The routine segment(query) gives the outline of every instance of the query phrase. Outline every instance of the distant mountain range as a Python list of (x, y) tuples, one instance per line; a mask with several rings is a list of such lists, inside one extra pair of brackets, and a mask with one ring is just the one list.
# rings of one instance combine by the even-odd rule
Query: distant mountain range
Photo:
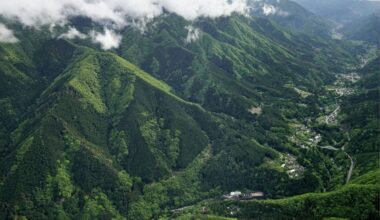
[(380, 1), (351, 0), (321, 0), (317, 1), (309, 0), (294, 0), (298, 3), (307, 9), (322, 17), (336, 21), (340, 23), (349, 23), (356, 20), (361, 18), (366, 17), (371, 14), (378, 14), (380, 11)]
[(375, 45), (380, 46), (380, 14), (372, 14), (370, 15), (354, 21), (351, 23), (345, 26), (342, 30), (342, 32), (346, 38), (354, 40), (364, 41)]

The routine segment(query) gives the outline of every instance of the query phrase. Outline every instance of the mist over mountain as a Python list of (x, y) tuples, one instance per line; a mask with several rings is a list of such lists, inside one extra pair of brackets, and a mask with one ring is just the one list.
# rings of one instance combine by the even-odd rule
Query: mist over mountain
[(348, 23), (353, 21), (367, 16), (373, 14), (380, 14), (380, 1), (372, 0), (374, 1), (364, 0), (322, 0), (318, 1), (306, 0), (294, 0), (298, 3), (309, 10), (319, 15), (338, 22), (343, 23)]
[(356, 20), (342, 28), (342, 33), (349, 39), (363, 41), (373, 44), (377, 45), (379, 48), (380, 42), (380, 14), (371, 14), (371, 15), (364, 17), (360, 19)]
[[(245, 13), (248, 9), (245, 0), (235, 0), (231, 1), (221, 0), (195, 1), (177, 1), (167, 0), (159, 1), (151, 0), (137, 1), (133, 0), (127, 1), (120, 0), (104, 1), (86, 1), (82, 0), (78, 1), (67, 0), (63, 1), (32, 1), (28, 2), (16, 0), (12, 2), (0, 2), (0, 15), (7, 19), (20, 22), (22, 25), (36, 27), (49, 26), (51, 30), (58, 26), (62, 27), (69, 23), (70, 18), (81, 16), (87, 17), (103, 27), (103, 32), (94, 31), (88, 34), (93, 41), (101, 44), (104, 49), (109, 49), (114, 47), (118, 47), (121, 37), (117, 32), (123, 28), (131, 25), (139, 28), (144, 31), (146, 23), (159, 16), (165, 12), (170, 13), (174, 13), (190, 21), (195, 20), (200, 17), (207, 17), (214, 18), (224, 16), (228, 16), (235, 12), (238, 13)], [(63, 37), (76, 38), (74, 37), (86, 36), (79, 32), (72, 26)], [(9, 37), (13, 37), (10, 30), (3, 27), (0, 33)], [(3, 41), (10, 40), (5, 38)]]
[[(126, 219), (130, 220), (173, 219), (377, 219), (380, 214), (378, 207), (380, 188), (379, 139), (379, 106), (380, 72), (378, 34), (378, 16), (372, 13), (377, 2), (352, 2), (344, 4), (340, 1), (240, 0), (29, 0), (0, 1), (0, 163), (0, 219)], [(359, 3), (369, 6), (360, 8)]]

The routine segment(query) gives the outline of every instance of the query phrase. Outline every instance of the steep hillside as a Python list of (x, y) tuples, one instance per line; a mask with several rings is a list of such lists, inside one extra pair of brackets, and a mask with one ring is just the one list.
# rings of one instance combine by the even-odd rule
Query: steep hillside
[[(353, 174), (353, 178), (361, 178), (360, 176), (370, 173), (379, 173), (379, 157), (380, 135), (379, 137), (380, 123), (379, 117), (380, 105), (379, 97), (380, 91), (380, 86), (379, 82), (380, 74), (379, 68), (380, 62), (379, 56), (366, 65), (359, 73), (363, 77), (355, 84), (360, 88), (360, 92), (354, 95), (348, 97), (344, 100), (342, 108), (343, 117), (342, 118), (342, 123), (346, 126), (349, 138), (349, 141), (347, 147), (347, 151), (354, 157), (356, 165)], [(374, 182), (379, 179), (378, 177), (373, 179)]]
[(377, 1), (370, 1), (348, 0), (322, 0), (318, 1), (308, 0), (293, 0), (304, 7), (309, 10), (320, 16), (333, 20), (340, 23), (349, 23), (367, 16), (374, 13), (378, 13), (380, 7), (380, 3)]
[(345, 36), (347, 39), (358, 40), (366, 42), (378, 46), (376, 47), (380, 47), (380, 15), (378, 14), (371, 14), (373, 15), (366, 16), (351, 23), (345, 26), (342, 31)]
[(330, 34), (333, 24), (328, 20), (318, 16), (307, 10), (300, 5), (292, 1), (286, 0), (266, 0), (264, 1), (251, 1), (252, 15), (257, 16), (268, 18), (273, 20), (277, 23), (282, 27), (289, 29), (295, 32), (300, 33), (319, 38), (327, 38)]
[[(190, 213), (209, 214), (233, 217), (240, 219), (325, 219), (329, 218), (360, 219), (376, 219), (379, 215), (378, 205), (380, 185), (379, 142), (379, 76), (379, 59), (378, 56), (358, 71), (361, 79), (357, 81), (351, 81), (351, 77), (346, 79), (345, 87), (351, 84), (358, 92), (344, 96), (341, 101), (342, 105), (337, 124), (326, 127), (325, 131), (330, 132), (330, 138), (341, 141), (335, 143), (334, 147), (322, 147), (331, 152), (330, 156), (337, 165), (350, 158), (351, 164), (343, 165), (344, 169), (340, 173), (330, 173), (330, 178), (337, 178), (332, 175), (343, 175), (346, 181), (345, 185), (336, 185), (333, 189), (323, 193), (310, 193), (299, 196), (290, 197), (283, 199), (278, 199), (242, 201), (229, 201), (218, 199), (203, 201), (186, 212)], [(203, 213), (199, 210), (209, 210)]]
[[(347, 48), (353, 48), (346, 44), (330, 40), (326, 43), (306, 36), (292, 33), (278, 28), (277, 24), (266, 19), (260, 18), (249, 19), (241, 16), (211, 20), (206, 19), (193, 24), (193, 29), (199, 28), (199, 39), (192, 42), (185, 42), (188, 32), (183, 26), (191, 25), (174, 14), (160, 19), (143, 34), (131, 28), (124, 33), (125, 41), (118, 52), (124, 57), (159, 78), (168, 82), (181, 97), (199, 103), (207, 110), (232, 116), (232, 130), (257, 140), (258, 144), (275, 149), (283, 153), (288, 152), (304, 158), (303, 163), (309, 170), (301, 179), (291, 180), (283, 169), (274, 169), (270, 162), (258, 168), (256, 161), (243, 154), (235, 146), (239, 144), (226, 138), (215, 144), (215, 155), (202, 172), (207, 187), (222, 186), (223, 191), (241, 188), (261, 189), (274, 197), (290, 195), (321, 189), (319, 176), (325, 176), (322, 181), (327, 185), (329, 168), (320, 170), (316, 164), (323, 165), (325, 158), (318, 150), (300, 155), (300, 148), (288, 140), (294, 131), (293, 125), (307, 123), (307, 118), (317, 113), (330, 96), (320, 87), (335, 78), (331, 73), (345, 71), (346, 64), (356, 62)], [(306, 161), (314, 157), (314, 164)], [(277, 158), (275, 164), (280, 163)]]
[[(366, 206), (352, 212), (356, 215), (368, 207), (364, 217), (370, 217), (378, 213), (372, 205), (378, 188), (369, 180), (378, 174), (375, 163), (377, 118), (372, 112), (379, 106), (374, 94), (379, 91), (375, 79), (378, 73), (375, 60), (360, 70), (361, 80), (347, 84), (354, 92), (339, 98), (336, 91), (345, 91), (340, 82), (361, 63), (360, 59), (367, 51), (360, 43), (332, 39), (324, 32), (330, 27), (321, 20), (295, 3), (288, 1), (268, 2), (292, 13), (286, 20), (273, 16), (248, 16), (235, 13), (217, 18), (201, 17), (191, 21), (167, 11), (145, 23), (118, 27), (120, 46), (104, 52), (105, 47), (96, 40), (97, 33), (108, 40), (105, 27), (114, 27), (116, 23), (99, 23), (85, 17), (72, 17), (62, 26), (43, 26), (34, 28), (1, 18), (13, 31), (19, 42), (0, 44), (0, 78), (4, 84), (0, 90), (0, 219), (131, 219), (190, 218), (194, 214), (199, 214), (200, 218), (219, 218), (214, 215), (228, 215), (225, 207), (232, 205), (241, 206), (240, 202), (223, 202), (218, 199), (225, 193), (237, 190), (263, 192), (268, 201), (249, 201), (235, 217), (250, 218), (263, 210), (263, 217), (271, 218), (276, 207), (288, 218), (309, 206), (316, 208), (337, 198), (342, 198), (333, 210), (322, 213), (316, 217), (346, 217), (351, 196), (358, 197), (355, 202)], [(86, 37), (62, 37), (66, 32), (74, 29)], [(347, 155), (354, 158), (355, 166), (351, 168)], [(301, 215), (307, 218), (314, 209)], [(347, 182), (358, 184), (343, 187)], [(367, 154), (372, 160), (364, 161)]]
[[(78, 53), (68, 66), (41, 95), (30, 114), (11, 135), (10, 153), (3, 156), (2, 165), (2, 178), (1, 197), (3, 218), (14, 214), (27, 216), (29, 218), (49, 218), (59, 213), (63, 216), (71, 217), (78, 216), (78, 212), (68, 207), (73, 206), (82, 207), (81, 216), (92, 215), (111, 215), (116, 217), (125, 212), (126, 193), (131, 192), (133, 181), (124, 170), (134, 176), (139, 176), (144, 181), (153, 181), (169, 175), (172, 170), (187, 166), (210, 142), (199, 121), (205, 123), (212, 120), (199, 106), (188, 103), (170, 93), (171, 88), (121, 58), (111, 54), (94, 52), (88, 49), (77, 48)], [(105, 212), (96, 214), (86, 210), (97, 204), (106, 208)], [(68, 44), (65, 40), (53, 43), (59, 47)], [(77, 205), (78, 200), (85, 200), (82, 206)], [(64, 55), (62, 49), (54, 55)], [(211, 121), (207, 126), (213, 126)]]
[[(6, 133), (10, 138), (2, 152), (4, 160), (1, 161), (1, 197), (2, 217), (25, 216), (29, 218), (48, 219), (58, 215), (69, 218), (109, 216), (118, 217), (129, 215), (153, 214), (154, 205), (163, 204), (168, 208), (178, 206), (205, 196), (196, 192), (182, 202), (148, 201), (152, 204), (152, 211), (146, 206), (144, 211), (139, 209), (140, 193), (150, 195), (143, 186), (148, 183), (168, 178), (177, 172), (186, 172), (176, 178), (183, 179), (192, 178), (193, 184), (185, 182), (191, 191), (201, 181), (198, 176), (202, 165), (212, 152), (210, 145), (214, 142), (222, 142), (221, 138), (231, 139), (233, 143), (224, 143), (224, 149), (239, 146), (242, 150), (233, 150), (237, 154), (243, 155), (243, 150), (250, 150), (250, 161), (255, 164), (259, 164), (265, 156), (275, 157), (275, 152), (268, 147), (264, 147), (242, 134), (235, 138), (236, 131), (231, 130), (229, 119), (206, 111), (196, 104), (189, 103), (174, 95), (168, 85), (154, 78), (120, 57), (111, 53), (97, 52), (91, 49), (80, 47), (63, 40), (46, 42), (52, 57), (58, 57), (49, 61), (55, 62), (52, 69), (48, 68), (50, 62), (44, 61), (48, 75), (56, 72), (61, 65), (65, 67), (39, 95), (34, 104), (22, 116), (16, 129)], [(66, 56), (66, 50), (56, 50), (62, 47), (73, 48), (71, 56)], [(178, 185), (176, 190), (183, 190), (183, 185)], [(151, 192), (156, 194), (158, 189), (153, 187)], [(175, 198), (170, 192), (170, 201)], [(13, 98), (15, 94), (9, 94), (9, 99)]]

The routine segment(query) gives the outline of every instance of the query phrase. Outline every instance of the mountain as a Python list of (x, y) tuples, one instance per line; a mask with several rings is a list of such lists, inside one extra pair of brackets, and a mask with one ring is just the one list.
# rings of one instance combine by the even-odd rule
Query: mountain
[(378, 95), (380, 87), (379, 80), (380, 74), (379, 70), (380, 58), (376, 57), (360, 70), (361, 79), (356, 84), (361, 91), (356, 94), (348, 97), (343, 101), (342, 112), (343, 114), (342, 121), (347, 129), (350, 139), (347, 146), (347, 151), (353, 154), (357, 160), (357, 169), (354, 175), (359, 176), (371, 172), (376, 173), (379, 166), (376, 160), (378, 157), (379, 135), (379, 114), (380, 104)]
[[(170, 84), (180, 96), (199, 103), (209, 110), (216, 112), (222, 112), (240, 118), (251, 116), (245, 109), (261, 104), (270, 104), (270, 96), (277, 96), (287, 89), (283, 82), (299, 83), (311, 90), (315, 89), (319, 83), (329, 78), (328, 70), (339, 72), (331, 58), (353, 60), (345, 48), (350, 46), (331, 41), (327, 44), (307, 36), (299, 36), (278, 28), (278, 24), (262, 18), (247, 19), (241, 16), (202, 21), (192, 24), (200, 33), (199, 40), (189, 43), (185, 42), (187, 31), (183, 27), (190, 24), (184, 20), (173, 15), (156, 21), (149, 34), (143, 35), (132, 28), (125, 30), (124, 42), (118, 52), (123, 57)], [(329, 57), (321, 55), (325, 51), (331, 51), (333, 55)], [(327, 69), (321, 71), (319, 62), (324, 62)], [(268, 84), (277, 85), (276, 88), (266, 88)], [(285, 60), (288, 64), (285, 68), (281, 65)], [(261, 98), (256, 95), (265, 92)], [(220, 96), (225, 98), (214, 98), (213, 95)], [(182, 27), (174, 30), (173, 26)], [(220, 99), (219, 103), (213, 101)], [(312, 75), (314, 71), (319, 73)]]
[[(376, 204), (378, 203), (380, 177), (378, 148), (379, 144), (379, 113), (380, 108), (379, 93), (379, 76), (380, 78), (379, 65), (380, 59), (377, 57), (363, 67), (359, 69), (360, 79), (354, 82), (351, 81), (352, 85), (358, 89), (357, 93), (346, 96), (341, 100), (341, 110), (338, 117), (337, 127), (331, 126), (324, 131), (330, 132), (335, 140), (341, 139), (335, 129), (338, 128), (344, 133), (346, 141), (339, 143), (341, 150), (329, 148), (338, 153), (331, 158), (337, 163), (344, 157), (353, 158), (352, 165), (352, 180), (344, 186), (335, 188), (334, 190), (326, 193), (309, 193), (297, 196), (279, 199), (274, 199), (243, 201), (206, 201), (199, 205), (192, 208), (192, 213), (196, 213), (200, 210), (207, 208), (211, 213), (223, 216), (231, 216), (241, 219), (338, 219), (376, 219), (379, 214)], [(183, 214), (184, 219), (189, 219), (195, 215)]]
[[(64, 33), (73, 28), (89, 36), (103, 26), (85, 17), (72, 17), (65, 26), (32, 28), (11, 20), (1, 19), (13, 31), (18, 43), (0, 43), (0, 78), (3, 83), (0, 94), (0, 219), (103, 219), (220, 218), (216, 216), (251, 218), (261, 212), (263, 217), (271, 219), (292, 218), (295, 212), (308, 219), (315, 209), (327, 208), (326, 203), (334, 205), (332, 210), (322, 210), (317, 217), (348, 217), (369, 218), (379, 214), (375, 207), (379, 187), (372, 179), (378, 175), (376, 160), (376, 114), (368, 114), (378, 107), (378, 101), (374, 98), (379, 86), (372, 80), (378, 76), (377, 63), (364, 45), (346, 40), (331, 39), (326, 32), (328, 24), (291, 1), (280, 1), (276, 6), (295, 13), (283, 20), (275, 16), (248, 16), (235, 13), (217, 18), (204, 17), (190, 21), (174, 13), (166, 12), (142, 26), (130, 25), (120, 30), (121, 40), (119, 47), (106, 51), (90, 37), (64, 38)], [(262, 191), (265, 195), (265, 201), (233, 202), (219, 199), (224, 193), (235, 191)], [(356, 82), (347, 81), (347, 74), (357, 70), (360, 80)], [(228, 207), (240, 207), (241, 212), (231, 216)], [(370, 61), (364, 68), (358, 68), (366, 55)], [(354, 158), (356, 166), (352, 169), (350, 157)], [(337, 96), (336, 91), (344, 91), (344, 97)], [(352, 204), (362, 204), (357, 208), (352, 210)]]
[(339, 23), (349, 23), (372, 14), (378, 13), (380, 8), (380, 3), (377, 1), (371, 1), (349, 0), (322, 0), (318, 1), (306, 0), (296, 0), (294, 1), (311, 11), (321, 16), (326, 18), (331, 19)]
[[(133, 181), (131, 175), (140, 177), (139, 181), (151, 182), (169, 175), (174, 168), (186, 167), (209, 143), (209, 138), (205, 131), (218, 124), (216, 121), (212, 122), (212, 116), (197, 105), (189, 103), (175, 96), (168, 85), (154, 78), (116, 55), (80, 47), (63, 40), (55, 40), (45, 43), (41, 51), (36, 53), (50, 54), (49, 59), (43, 62), (44, 70), (50, 70), (48, 74), (54, 73), (49, 67), (57, 67), (57, 63), (62, 65), (61, 71), (39, 95), (35, 105), (23, 115), (24, 119), (16, 129), (10, 133), (10, 139), (3, 155), (2, 166), (2, 183), (1, 198), (4, 218), (19, 210), (13, 207), (20, 207), (20, 213), (31, 218), (50, 218), (59, 214), (63, 216), (74, 218), (70, 210), (70, 206), (78, 206), (79, 199), (84, 202), (83, 209), (90, 209), (82, 212), (80, 216), (96, 216), (90, 208), (97, 205), (107, 205), (105, 212), (99, 212), (100, 215), (120, 216), (120, 212), (126, 214), (126, 206)], [(7, 98), (3, 98), (7, 111), (1, 112), (18, 115), (12, 111), (12, 102)], [(12, 76), (22, 79), (21, 74)], [(34, 209), (38, 205), (43, 209)], [(13, 209), (6, 209), (9, 204)], [(2, 121), (7, 119), (5, 114)], [(4, 127), (9, 123), (3, 123)]]
[(380, 15), (378, 14), (373, 14), (371, 15), (370, 15), (355, 21), (349, 24), (342, 29), (342, 33), (346, 38), (354, 40), (358, 40), (370, 43), (370, 44), (377, 45), (377, 47), (379, 47), (380, 31)]
[(330, 35), (331, 29), (334, 25), (330, 21), (307, 10), (298, 4), (293, 1), (287, 0), (265, 0), (263, 1), (251, 1), (252, 13), (253, 16), (258, 16), (268, 18), (273, 20), (282, 27), (285, 27), (295, 32), (311, 35), (314, 37), (327, 37)]

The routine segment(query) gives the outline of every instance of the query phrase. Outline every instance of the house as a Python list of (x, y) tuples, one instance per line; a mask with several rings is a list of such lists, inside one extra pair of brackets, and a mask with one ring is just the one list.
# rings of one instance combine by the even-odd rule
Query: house
[(242, 195), (243, 194), (239, 191), (233, 191), (235, 192), (230, 192), (230, 195), (233, 197), (238, 197)]
[(242, 194), (240, 191), (232, 191), (234, 192), (230, 192), (229, 194), (224, 194), (222, 197), (225, 199), (239, 199)]
[(255, 192), (252, 192), (251, 194), (254, 198), (263, 197), (264, 197), (264, 193), (259, 191)]
[(254, 191), (256, 192), (250, 192), (244, 193), (241, 197), (241, 198), (246, 200), (253, 199), (262, 199), (264, 197), (264, 193), (259, 191)]
[(264, 198), (264, 193), (260, 191), (248, 192), (243, 193), (239, 191), (233, 191), (228, 194), (224, 194), (222, 197), (223, 199), (232, 200), (245, 200), (256, 199), (260, 199)]

